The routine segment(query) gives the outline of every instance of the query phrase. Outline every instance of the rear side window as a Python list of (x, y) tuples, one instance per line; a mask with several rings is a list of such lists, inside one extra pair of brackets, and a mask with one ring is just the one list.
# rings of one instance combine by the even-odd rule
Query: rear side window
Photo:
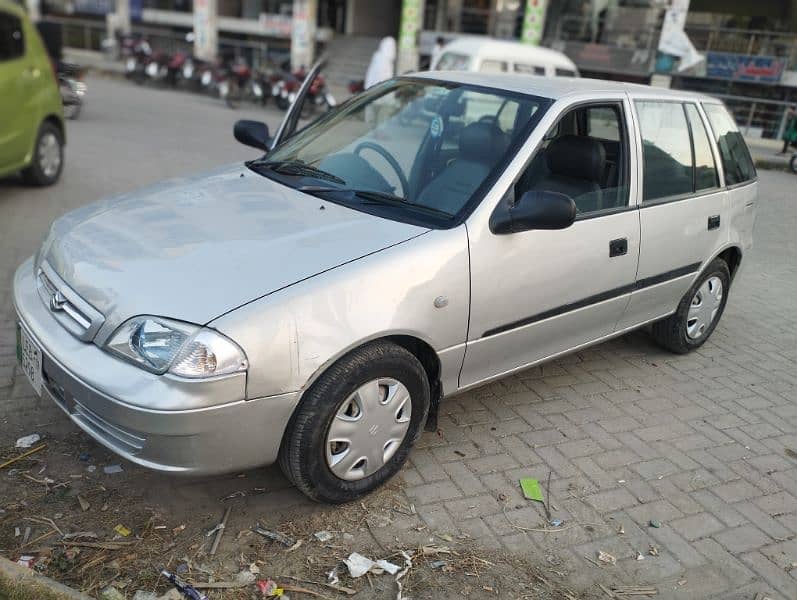
[(514, 71), (517, 73), (533, 75), (544, 76), (545, 74), (545, 68), (541, 66), (534, 65), (522, 63), (514, 63)]
[(692, 134), (695, 163), (695, 191), (699, 191), (718, 187), (717, 171), (708, 135), (697, 108), (694, 104), (686, 104), (685, 108)]
[(679, 103), (651, 101), (637, 101), (636, 105), (639, 118), (643, 147), (643, 200), (648, 201), (691, 193), (693, 189), (693, 164), (689, 130), (683, 105)]
[(501, 73), (506, 72), (508, 67), (507, 62), (503, 61), (488, 59), (484, 59), (481, 64), (480, 69), (481, 72), (490, 73)]
[(15, 16), (4, 12), (0, 12), (0, 62), (11, 60), (21, 57), (24, 53), (24, 40), (21, 20)]
[(733, 185), (746, 182), (755, 179), (756, 175), (755, 167), (745, 142), (734, 121), (724, 106), (715, 104), (703, 104), (706, 113), (719, 149), (725, 175), (725, 185)]

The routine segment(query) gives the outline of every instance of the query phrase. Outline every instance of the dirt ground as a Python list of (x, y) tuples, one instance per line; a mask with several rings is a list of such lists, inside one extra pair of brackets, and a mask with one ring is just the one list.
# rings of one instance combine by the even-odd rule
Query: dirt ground
[[(322, 506), (303, 500), (273, 468), (213, 479), (175, 480), (122, 463), (122, 473), (106, 474), (103, 468), (121, 461), (69, 425), (63, 418), (39, 428), (45, 448), (0, 470), (0, 555), (15, 561), (24, 556), (33, 557), (33, 569), (98, 598), (109, 585), (127, 599), (140, 590), (164, 595), (172, 586), (158, 573), (164, 567), (196, 586), (209, 583), (236, 586), (203, 590), (211, 600), (239, 600), (264, 597), (256, 582), (272, 579), (292, 598), (345, 598), (355, 593), (358, 598), (398, 598), (396, 576), (385, 573), (352, 578), (343, 561), (353, 550), (374, 560), (385, 559), (405, 570), (408, 558), (412, 565), (401, 578), (403, 598), (525, 598), (542, 600), (588, 598), (566, 588), (567, 571), (557, 557), (548, 554), (539, 565), (481, 547), (468, 537), (432, 530), (420, 522), (401, 490), (401, 477), (361, 502), (337, 507)], [(215, 556), (209, 555), (215, 534), (208, 535), (221, 521), (227, 507), (231, 512)], [(0, 448), (0, 464), (23, 453), (5, 435)], [(267, 539), (251, 531), (257, 524), (290, 538), (285, 544)], [(330, 571), (337, 569), (338, 590), (328, 584)], [(314, 534), (327, 531), (331, 537), (321, 542)]]

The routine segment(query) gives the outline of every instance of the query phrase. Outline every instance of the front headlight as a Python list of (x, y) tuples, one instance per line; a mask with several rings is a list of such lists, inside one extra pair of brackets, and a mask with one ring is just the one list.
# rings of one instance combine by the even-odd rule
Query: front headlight
[(248, 367), (247, 359), (243, 352), (233, 341), (213, 330), (187, 323), (158, 317), (142, 316), (132, 318), (119, 327), (106, 344), (106, 350), (157, 374), (169, 373), (188, 378), (205, 378), (245, 371)]

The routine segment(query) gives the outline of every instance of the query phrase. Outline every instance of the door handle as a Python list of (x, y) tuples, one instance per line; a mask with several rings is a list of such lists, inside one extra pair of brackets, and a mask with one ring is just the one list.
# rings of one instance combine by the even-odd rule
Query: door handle
[(627, 238), (621, 238), (610, 241), (609, 246), (609, 256), (612, 257), (626, 255), (628, 250), (628, 243)]
[(710, 230), (718, 229), (720, 226), (720, 215), (714, 215), (708, 217), (707, 229)]

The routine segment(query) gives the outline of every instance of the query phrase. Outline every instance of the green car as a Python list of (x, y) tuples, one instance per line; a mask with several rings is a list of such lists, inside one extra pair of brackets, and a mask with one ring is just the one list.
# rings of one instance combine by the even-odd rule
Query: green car
[(63, 165), (65, 136), (61, 99), (53, 67), (38, 32), (22, 9), (8, 0), (0, 0), (0, 116), (0, 178), (21, 171), (25, 180), (36, 185), (50, 185), (58, 181)]

